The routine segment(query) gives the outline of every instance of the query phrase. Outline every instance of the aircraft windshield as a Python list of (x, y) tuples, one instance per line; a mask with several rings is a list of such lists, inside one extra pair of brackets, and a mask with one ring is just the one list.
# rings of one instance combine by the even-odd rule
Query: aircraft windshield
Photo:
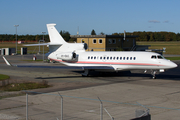
[(157, 55), (153, 55), (152, 54), (151, 59), (164, 59), (164, 57), (160, 55), (156, 56)]
[(158, 59), (164, 59), (164, 57), (159, 55), (158, 57), (157, 55)]

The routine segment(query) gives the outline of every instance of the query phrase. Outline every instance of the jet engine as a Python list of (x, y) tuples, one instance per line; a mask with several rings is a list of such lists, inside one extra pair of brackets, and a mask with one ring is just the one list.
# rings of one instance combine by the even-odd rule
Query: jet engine
[(76, 50), (77, 51), (82, 50), (86, 50), (88, 47), (86, 43), (69, 43), (67, 47), (66, 48), (68, 47), (68, 50), (72, 51)]

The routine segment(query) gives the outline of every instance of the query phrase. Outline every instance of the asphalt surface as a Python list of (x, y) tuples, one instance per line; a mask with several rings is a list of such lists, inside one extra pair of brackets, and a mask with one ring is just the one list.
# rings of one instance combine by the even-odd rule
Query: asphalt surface
[[(107, 109), (110, 114), (116, 119), (127, 120), (135, 117), (135, 110), (147, 110), (143, 107), (150, 108), (151, 119), (179, 120), (180, 116), (180, 70), (180, 61), (174, 61), (178, 64), (178, 68), (167, 70), (166, 72), (158, 74), (156, 79), (152, 79), (150, 74), (144, 74), (142, 70), (138, 70), (128, 71), (116, 73), (105, 73), (99, 74), (96, 72), (92, 72), (90, 77), (82, 77), (80, 73), (83, 71), (79, 70), (58, 69), (54, 69), (28, 68), (21, 68), (6, 66), (2, 58), (0, 58), (0, 74), (5, 74), (10, 76), (9, 81), (16, 82), (33, 81), (40, 82), (45, 79), (52, 87), (43, 89), (31, 90), (36, 92), (30, 93), (28, 99), (29, 109), (29, 119), (35, 119), (54, 120), (57, 116), (60, 120), (61, 112), (61, 100), (59, 96), (58, 92), (63, 96), (64, 116), (64, 120), (72, 119), (77, 120), (83, 119), (84, 120), (100, 119), (100, 103), (98, 97), (103, 101), (103, 107)], [(26, 113), (26, 96), (15, 97), (7, 98), (0, 100), (0, 119), (25, 119)], [(27, 55), (23, 56), (17, 55), (19, 56), (5, 56), (12, 64), (28, 64), (33, 63), (25, 60), (29, 60), (32, 59), (32, 55)], [(110, 118), (104, 109), (103, 114), (104, 120), (110, 119)], [(41, 55), (37, 55), (37, 59), (42, 59)], [(51, 63), (47, 65), (60, 65), (55, 63)], [(33, 62), (35, 64), (43, 64), (40, 62)], [(142, 107), (140, 104), (145, 105)], [(44, 94), (39, 94), (41, 92)]]

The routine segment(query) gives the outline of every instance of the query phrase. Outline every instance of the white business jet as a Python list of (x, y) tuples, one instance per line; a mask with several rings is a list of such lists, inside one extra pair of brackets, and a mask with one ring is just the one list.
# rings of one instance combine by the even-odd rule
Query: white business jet
[[(56, 24), (47, 24), (48, 34), (49, 32), (50, 41), (49, 43), (39, 44), (31, 44), (26, 46), (31, 46), (48, 45), (49, 47), (48, 59), (52, 61), (56, 61), (66, 65), (84, 70), (84, 73), (82, 73), (82, 76), (88, 76), (90, 70), (103, 71), (119, 71), (128, 70), (141, 69), (147, 71), (147, 70), (151, 70), (151, 75), (152, 73), (154, 79), (157, 77), (155, 76), (157, 72), (163, 72), (166, 70), (164, 69), (169, 69), (177, 67), (177, 65), (171, 61), (166, 59), (162, 56), (159, 54), (152, 52), (138, 52), (132, 51), (124, 52), (116, 51), (106, 52), (108, 51), (101, 52), (89, 51), (85, 51), (88, 47), (86, 43), (67, 43), (58, 32), (55, 27)], [(5, 59), (6, 63), (11, 65), (7, 60), (3, 57)]]

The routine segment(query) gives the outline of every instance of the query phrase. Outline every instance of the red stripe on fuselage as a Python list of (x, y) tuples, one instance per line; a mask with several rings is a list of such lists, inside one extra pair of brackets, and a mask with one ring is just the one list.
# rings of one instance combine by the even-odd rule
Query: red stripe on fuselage
[(165, 66), (160, 64), (156, 64), (142, 63), (131, 63), (117, 62), (100, 62), (86, 61), (64, 61), (56, 59), (49, 59), (52, 60), (57, 61), (65, 63), (70, 63), (85, 64), (101, 64), (106, 65), (104, 64), (109, 65), (139, 65), (144, 66), (142, 65), (149, 66)]

